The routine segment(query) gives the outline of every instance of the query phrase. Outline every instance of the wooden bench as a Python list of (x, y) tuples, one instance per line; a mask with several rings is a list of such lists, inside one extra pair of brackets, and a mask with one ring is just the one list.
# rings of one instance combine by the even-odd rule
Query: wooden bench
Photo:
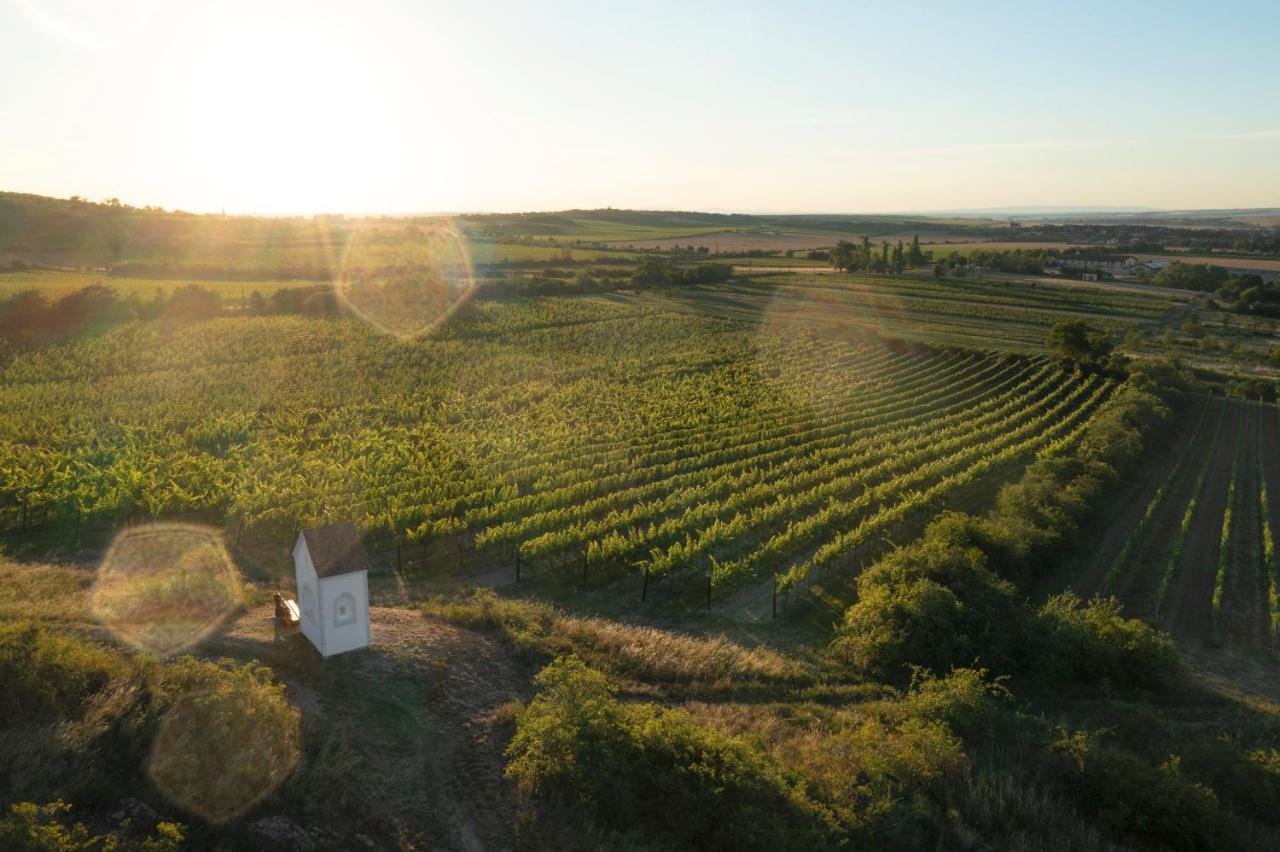
[(279, 592), (274, 592), (275, 618), (277, 625), (286, 629), (298, 628), (300, 621), (300, 612), (296, 601), (286, 598)]

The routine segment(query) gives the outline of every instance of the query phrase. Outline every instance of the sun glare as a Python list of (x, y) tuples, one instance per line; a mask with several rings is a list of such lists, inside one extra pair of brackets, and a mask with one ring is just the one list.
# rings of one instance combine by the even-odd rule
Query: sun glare
[(210, 208), (239, 212), (287, 213), (362, 209), (369, 205), (368, 187), (393, 185), (401, 159), (401, 138), (393, 110), (387, 101), (388, 85), (376, 59), (354, 41), (333, 30), (280, 25), (228, 30), (210, 35), (205, 54), (192, 59), (181, 96), (186, 105), (186, 167), (200, 174)]

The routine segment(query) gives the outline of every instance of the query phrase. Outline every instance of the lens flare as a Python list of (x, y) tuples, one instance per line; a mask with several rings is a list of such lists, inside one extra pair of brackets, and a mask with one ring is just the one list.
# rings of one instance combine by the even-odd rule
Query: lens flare
[(467, 239), (452, 221), (443, 219), (411, 225), (407, 232), (410, 239), (406, 242), (401, 231), (385, 233), (375, 225), (362, 225), (351, 234), (343, 250), (341, 271), (336, 288), (341, 304), (377, 329), (403, 339), (413, 339), (436, 328), (470, 300), (475, 290), (474, 273)]
[(858, 379), (858, 372), (848, 362), (849, 354), (864, 340), (875, 338), (866, 331), (875, 329), (834, 291), (814, 281), (770, 288), (767, 303), (761, 312), (756, 340), (757, 365), (773, 392), (790, 400), (792, 408), (816, 423), (825, 423), (842, 408), (842, 401), (847, 401), (849, 383)]
[(148, 771), (154, 783), (172, 802), (210, 822), (221, 823), (240, 815), (272, 792), (292, 773), (299, 760), (300, 715), (298, 711), (264, 685), (238, 682), (222, 688), (202, 691), (182, 697), (163, 718), (152, 751)]
[(221, 626), (240, 604), (242, 588), (240, 576), (218, 533), (196, 526), (164, 524), (130, 528), (118, 535), (102, 563), (92, 593), (92, 608), (96, 618), (122, 640), (154, 656), (167, 657), (191, 648)]

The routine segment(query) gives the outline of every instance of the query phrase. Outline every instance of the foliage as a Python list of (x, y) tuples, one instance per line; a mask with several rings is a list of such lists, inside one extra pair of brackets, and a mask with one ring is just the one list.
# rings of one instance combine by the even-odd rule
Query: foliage
[(177, 852), (184, 839), (185, 826), (171, 822), (159, 822), (138, 847), (128, 844), (116, 833), (98, 835), (90, 832), (83, 823), (69, 821), (71, 806), (65, 802), (56, 801), (43, 805), (21, 801), (11, 805), (8, 814), (0, 818), (0, 847), (11, 852), (111, 852), (128, 848), (140, 848), (145, 852)]
[(1095, 599), (1084, 605), (1074, 593), (1064, 592), (1049, 599), (1038, 612), (1043, 657), (1041, 664), (1047, 681), (1086, 682), (1104, 680), (1118, 688), (1159, 690), (1173, 684), (1182, 667), (1170, 637), (1138, 619), (1124, 617), (1119, 601), (1115, 598)]
[(1050, 350), (1062, 363), (1075, 367), (1095, 370), (1107, 367), (1114, 348), (1107, 333), (1084, 320), (1063, 320), (1054, 324), (1049, 333), (1047, 342)]
[(78, 717), (88, 698), (106, 686), (109, 681), (130, 672), (129, 666), (115, 653), (98, 644), (75, 639), (44, 628), (22, 623), (0, 624), (0, 682), (5, 686), (0, 692), (0, 729), (34, 719), (54, 720)]
[[(1129, 686), (1170, 676), (1173, 656), (1167, 642), (1139, 622), (1123, 619), (1114, 605), (1102, 601), (1078, 611), (1073, 598), (1058, 598), (1034, 618), (1023, 604), (1012, 581), (1025, 582), (1042, 570), (1046, 556), (1077, 528), (1101, 490), (1140, 458), (1143, 434), (1170, 415), (1160, 397), (1128, 385), (1086, 424), (1073, 455), (1045, 455), (1028, 468), (1020, 481), (1001, 490), (995, 510), (982, 519), (947, 514), (931, 523), (919, 541), (894, 551), (863, 572), (858, 581), (859, 600), (848, 611), (829, 648), (836, 659), (860, 671), (900, 683), (913, 665), (938, 674), (977, 658), (1001, 673), (1023, 672), (1049, 681), (1059, 676), (1087, 681), (1107, 677)], [(1130, 662), (1143, 670), (1126, 678)]]
[(1064, 784), (1089, 812), (1120, 834), (1165, 848), (1178, 849), (1209, 849), (1221, 847), (1226, 830), (1213, 790), (1189, 781), (1181, 774), (1179, 757), (1172, 756), (1158, 768), (1146, 764), (1124, 751), (1104, 745), (1099, 731), (1062, 731), (1048, 746), (1044, 770), (1053, 782)]
[(551, 800), (574, 805), (596, 829), (623, 834), (639, 833), (666, 847), (710, 849), (810, 848), (828, 832), (823, 810), (778, 765), (749, 744), (698, 725), (685, 712), (620, 703), (609, 680), (573, 656), (556, 659), (534, 679), (540, 691), (518, 716), (517, 730), (507, 750), (507, 771), (528, 801)]

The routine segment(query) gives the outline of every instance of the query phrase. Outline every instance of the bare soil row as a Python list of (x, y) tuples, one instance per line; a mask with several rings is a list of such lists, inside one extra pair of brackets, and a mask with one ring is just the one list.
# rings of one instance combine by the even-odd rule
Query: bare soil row
[[(1129, 487), (1130, 498), (1101, 537), (1095, 553), (1074, 586), (1083, 596), (1112, 593), (1120, 598), (1128, 612), (1160, 626), (1182, 642), (1211, 642), (1240, 647), (1267, 647), (1273, 643), (1272, 616), (1272, 567), (1264, 550), (1264, 528), (1280, 532), (1280, 414), (1275, 406), (1237, 400), (1199, 401), (1181, 415), (1183, 426), (1171, 435), (1169, 444)], [(1129, 543), (1162, 486), (1166, 489), (1137, 541)], [(1201, 405), (1206, 406), (1204, 422), (1199, 421)], [(1268, 496), (1265, 507), (1261, 496), (1264, 486)], [(1127, 558), (1120, 559), (1129, 544)]]

